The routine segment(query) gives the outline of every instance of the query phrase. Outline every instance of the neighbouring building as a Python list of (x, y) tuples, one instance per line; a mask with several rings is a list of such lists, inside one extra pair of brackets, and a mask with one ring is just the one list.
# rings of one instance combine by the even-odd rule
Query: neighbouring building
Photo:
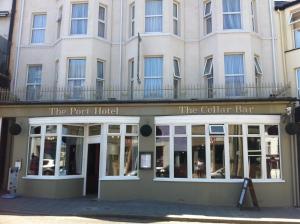
[[(300, 95), (300, 1), (298, 0), (296, 1), (283, 1), (277, 2), (275, 7), (276, 13), (276, 28), (279, 34), (279, 40), (278, 44), (280, 65), (282, 66), (282, 70), (286, 80), (293, 85), (291, 85), (292, 94), (299, 99)], [(298, 149), (293, 156), (297, 161), (293, 160), (294, 164), (298, 164), (298, 169), (294, 169), (294, 175), (297, 177), (295, 183), (299, 187), (297, 187), (295, 192), (299, 199), (299, 190), (300, 186), (299, 182), (300, 178), (300, 138), (299, 133), (293, 138)], [(294, 118), (295, 122), (299, 125), (300, 121), (300, 109), (299, 104), (297, 101), (294, 114)]]
[(56, 198), (75, 197), (94, 194), (101, 200), (153, 200), (211, 205), (236, 205), (244, 177), (252, 177), (260, 206), (292, 206), (297, 204), (293, 171), (296, 165), (292, 163), (295, 147), (285, 128), (290, 119), (288, 110), (293, 109), (295, 100), (280, 63), (273, 1), (263, 0), (175, 0), (101, 0), (97, 1), (59, 0), (55, 1), (21, 0), (18, 4), (15, 25), (14, 45), (10, 62), (12, 75), (12, 91), (1, 98), (0, 113), (1, 117), (14, 117), (16, 122), (11, 145), (12, 153), (11, 166), (21, 164), (17, 193), (27, 196)]
[[(8, 89), (10, 86), (10, 76), (9, 69), (10, 51), (11, 47), (13, 26), (14, 22), (14, 18), (16, 2), (15, 0), (2, 0), (0, 3), (0, 88)], [(0, 192), (6, 189), (7, 185), (7, 180), (9, 164), (9, 149), (10, 146), (6, 146), (9, 139), (8, 131), (8, 127), (12, 119), (7, 118), (2, 118), (0, 114)]]

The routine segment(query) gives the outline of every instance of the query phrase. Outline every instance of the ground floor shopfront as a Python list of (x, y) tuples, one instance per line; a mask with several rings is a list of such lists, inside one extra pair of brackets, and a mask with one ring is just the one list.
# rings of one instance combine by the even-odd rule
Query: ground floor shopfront
[(0, 108), (2, 117), (13, 116), (22, 129), (21, 133), (13, 137), (11, 167), (18, 161), (21, 166), (18, 184), (18, 193), (25, 196), (56, 198), (74, 197), (93, 195), (101, 200), (153, 200), (175, 202), (194, 203), (206, 205), (235, 205), (239, 197), (243, 178), (248, 177), (252, 178), (260, 206), (293, 206), (295, 200), (294, 165), (295, 154), (292, 138), (284, 131), (289, 118), (286, 114), (286, 108), (291, 106), (289, 101), (280, 101), (265, 102), (179, 103), (152, 103), (87, 105), (7, 105)]

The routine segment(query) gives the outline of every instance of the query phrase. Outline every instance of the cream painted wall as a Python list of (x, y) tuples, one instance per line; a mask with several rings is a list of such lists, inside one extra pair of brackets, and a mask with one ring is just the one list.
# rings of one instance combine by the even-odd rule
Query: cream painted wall
[[(86, 0), (89, 4), (88, 31), (87, 35), (79, 36), (69, 36), (70, 26), (71, 2), (84, 2), (80, 0), (60, 0), (52, 1), (26, 0), (25, 4), (21, 38), (19, 69), (14, 74), (18, 74), (17, 83), (17, 89), (26, 87), (27, 69), (28, 64), (43, 64), (42, 85), (48, 87), (57, 82), (59, 86), (66, 86), (68, 59), (75, 57), (83, 57), (87, 59), (86, 86), (95, 86), (97, 58), (105, 61), (105, 82), (107, 86), (128, 85), (128, 62), (131, 58), (135, 58), (135, 67), (137, 63), (137, 48), (138, 44), (137, 36), (129, 38), (129, 7), (133, 0), (123, 0), (122, 37), (122, 46), (120, 50), (120, 29), (121, 25), (120, 10), (121, 1), (104, 0), (90, 1)], [(173, 57), (180, 58), (180, 67), (183, 84), (204, 84), (206, 79), (202, 76), (206, 56), (214, 56), (214, 80), (216, 85), (224, 85), (224, 53), (243, 53), (245, 61), (245, 79), (247, 83), (254, 83), (255, 79), (254, 72), (254, 55), (260, 56), (263, 72), (263, 81), (272, 83), (274, 79), (274, 72), (272, 62), (272, 50), (268, 0), (259, 0), (257, 7), (258, 33), (252, 32), (250, 0), (241, 0), (242, 30), (223, 30), (222, 0), (212, 0), (213, 33), (205, 36), (203, 32), (203, 1), (195, 0), (185, 1), (181, 0), (175, 1), (180, 4), (180, 36), (174, 35), (172, 29), (173, 20), (172, 15), (172, 0), (163, 0), (163, 33), (144, 33), (145, 0), (139, 0), (135, 2), (136, 11), (136, 33), (141, 33), (142, 40), (141, 47), (141, 59), (140, 76), (142, 81), (140, 85), (135, 77), (135, 87), (143, 86), (144, 57), (160, 55), (164, 57), (163, 81), (164, 85), (173, 85)], [(47, 12), (47, 19), (45, 43), (41, 45), (32, 45), (30, 42), (33, 13)], [(106, 35), (105, 39), (97, 37), (98, 4), (104, 5), (107, 9)], [(61, 38), (57, 39), (57, 22), (58, 10), (62, 6), (63, 12)], [(16, 64), (17, 33), (14, 40), (13, 59), (11, 63)], [(59, 74), (58, 81), (55, 80), (55, 60), (59, 60)], [(19, 26), (20, 18), (18, 14), (15, 25)], [(279, 81), (284, 81), (279, 71)], [(20, 4), (18, 4), (18, 13), (20, 13)], [(281, 70), (277, 62), (277, 69)]]
[(281, 11), (280, 10), (276, 11), (276, 28), (279, 32), (278, 33), (278, 40), (279, 38), (278, 47), (279, 51), (278, 51), (280, 62), (279, 61), (280, 68), (283, 72), (285, 78), (291, 85), (292, 96), (297, 96), (297, 84), (296, 69), (300, 67), (300, 49), (295, 49), (293, 26), (289, 24), (289, 20), (292, 13), (300, 10), (300, 3), (291, 7), (286, 8), (285, 10)]

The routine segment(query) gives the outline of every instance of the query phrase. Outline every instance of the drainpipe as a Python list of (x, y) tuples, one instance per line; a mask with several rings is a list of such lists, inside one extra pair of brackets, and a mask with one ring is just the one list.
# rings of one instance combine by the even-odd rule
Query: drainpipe
[(122, 73), (122, 45), (123, 25), (123, 0), (120, 0), (120, 35), (119, 39), (120, 38), (119, 42), (120, 46), (119, 53), (119, 57), (120, 65), (119, 63), (120, 81), (120, 89), (121, 91), (123, 81), (122, 83), (123, 78)]
[(286, 40), (286, 36), (283, 28), (282, 19), (282, 14), (279, 9), (278, 11), (277, 9), (277, 13), (279, 18), (280, 31), (281, 35), (282, 35), (280, 39), (281, 39), (281, 48), (282, 52), (281, 53), (281, 57), (283, 62), (284, 76), (284, 82), (285, 84), (288, 83), (287, 69), (286, 64), (286, 59), (285, 55), (286, 45), (285, 46)]
[(273, 68), (273, 74), (274, 72), (273, 78), (274, 78), (273, 80), (275, 85), (276, 91), (277, 89), (277, 83), (278, 85), (277, 79), (277, 75), (276, 62), (276, 58), (275, 41), (274, 25), (273, 12), (273, 0), (269, 0), (269, 8), (271, 28), (272, 44), (272, 52)]
[(19, 69), (20, 51), (21, 40), (23, 27), (23, 22), (24, 8), (25, 0), (21, 0), (21, 11), (19, 24), (18, 39), (17, 47), (16, 60), (16, 64), (14, 74), (14, 78), (13, 93), (15, 94), (17, 83)]
[(10, 24), (9, 28), (8, 43), (9, 43), (8, 50), (8, 57), (7, 61), (8, 65), (8, 71), (10, 71), (10, 59), (12, 43), (13, 33), (14, 23), (15, 19), (16, 5), (16, 0), (13, 0), (11, 9)]

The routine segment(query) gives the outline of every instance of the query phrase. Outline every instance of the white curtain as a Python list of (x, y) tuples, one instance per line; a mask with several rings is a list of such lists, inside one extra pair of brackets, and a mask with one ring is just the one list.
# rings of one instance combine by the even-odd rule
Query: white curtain
[(226, 96), (240, 96), (243, 94), (244, 82), (244, 65), (243, 56), (242, 54), (238, 54), (236, 55), (225, 55), (225, 61), (224, 59), (225, 67), (225, 80)]
[(296, 48), (300, 48), (300, 28), (299, 30), (295, 30), (295, 46)]
[(81, 89), (84, 85), (85, 81), (86, 61), (85, 59), (70, 59), (69, 64), (68, 84), (69, 87), (72, 93), (72, 98), (80, 98), (81, 96)]
[(162, 87), (163, 67), (163, 58), (159, 57), (157, 58), (145, 58), (145, 64), (144, 77), (145, 75), (144, 84), (144, 96), (147, 97), (158, 97), (162, 96)]
[(224, 16), (223, 21), (223, 25), (224, 29), (241, 29), (241, 21), (240, 4), (240, 0), (223, 0), (223, 13), (226, 13), (222, 16)]
[(87, 30), (88, 14), (88, 5), (87, 3), (83, 3), (81, 4), (73, 4), (72, 7), (72, 15), (71, 30), (71, 34), (87, 34)]
[(148, 32), (162, 32), (162, 27), (163, 19), (162, 12), (163, 14), (162, 5), (162, 0), (147, 0), (146, 3), (145, 16), (146, 14), (145, 23), (145, 31)]
[(43, 43), (45, 41), (45, 37), (46, 19), (46, 15), (35, 15), (33, 21), (32, 38), (31, 42), (34, 43)]
[(39, 99), (41, 83), (41, 80), (42, 66), (31, 66), (28, 68), (28, 72), (27, 87), (26, 98), (29, 100), (37, 100)]

